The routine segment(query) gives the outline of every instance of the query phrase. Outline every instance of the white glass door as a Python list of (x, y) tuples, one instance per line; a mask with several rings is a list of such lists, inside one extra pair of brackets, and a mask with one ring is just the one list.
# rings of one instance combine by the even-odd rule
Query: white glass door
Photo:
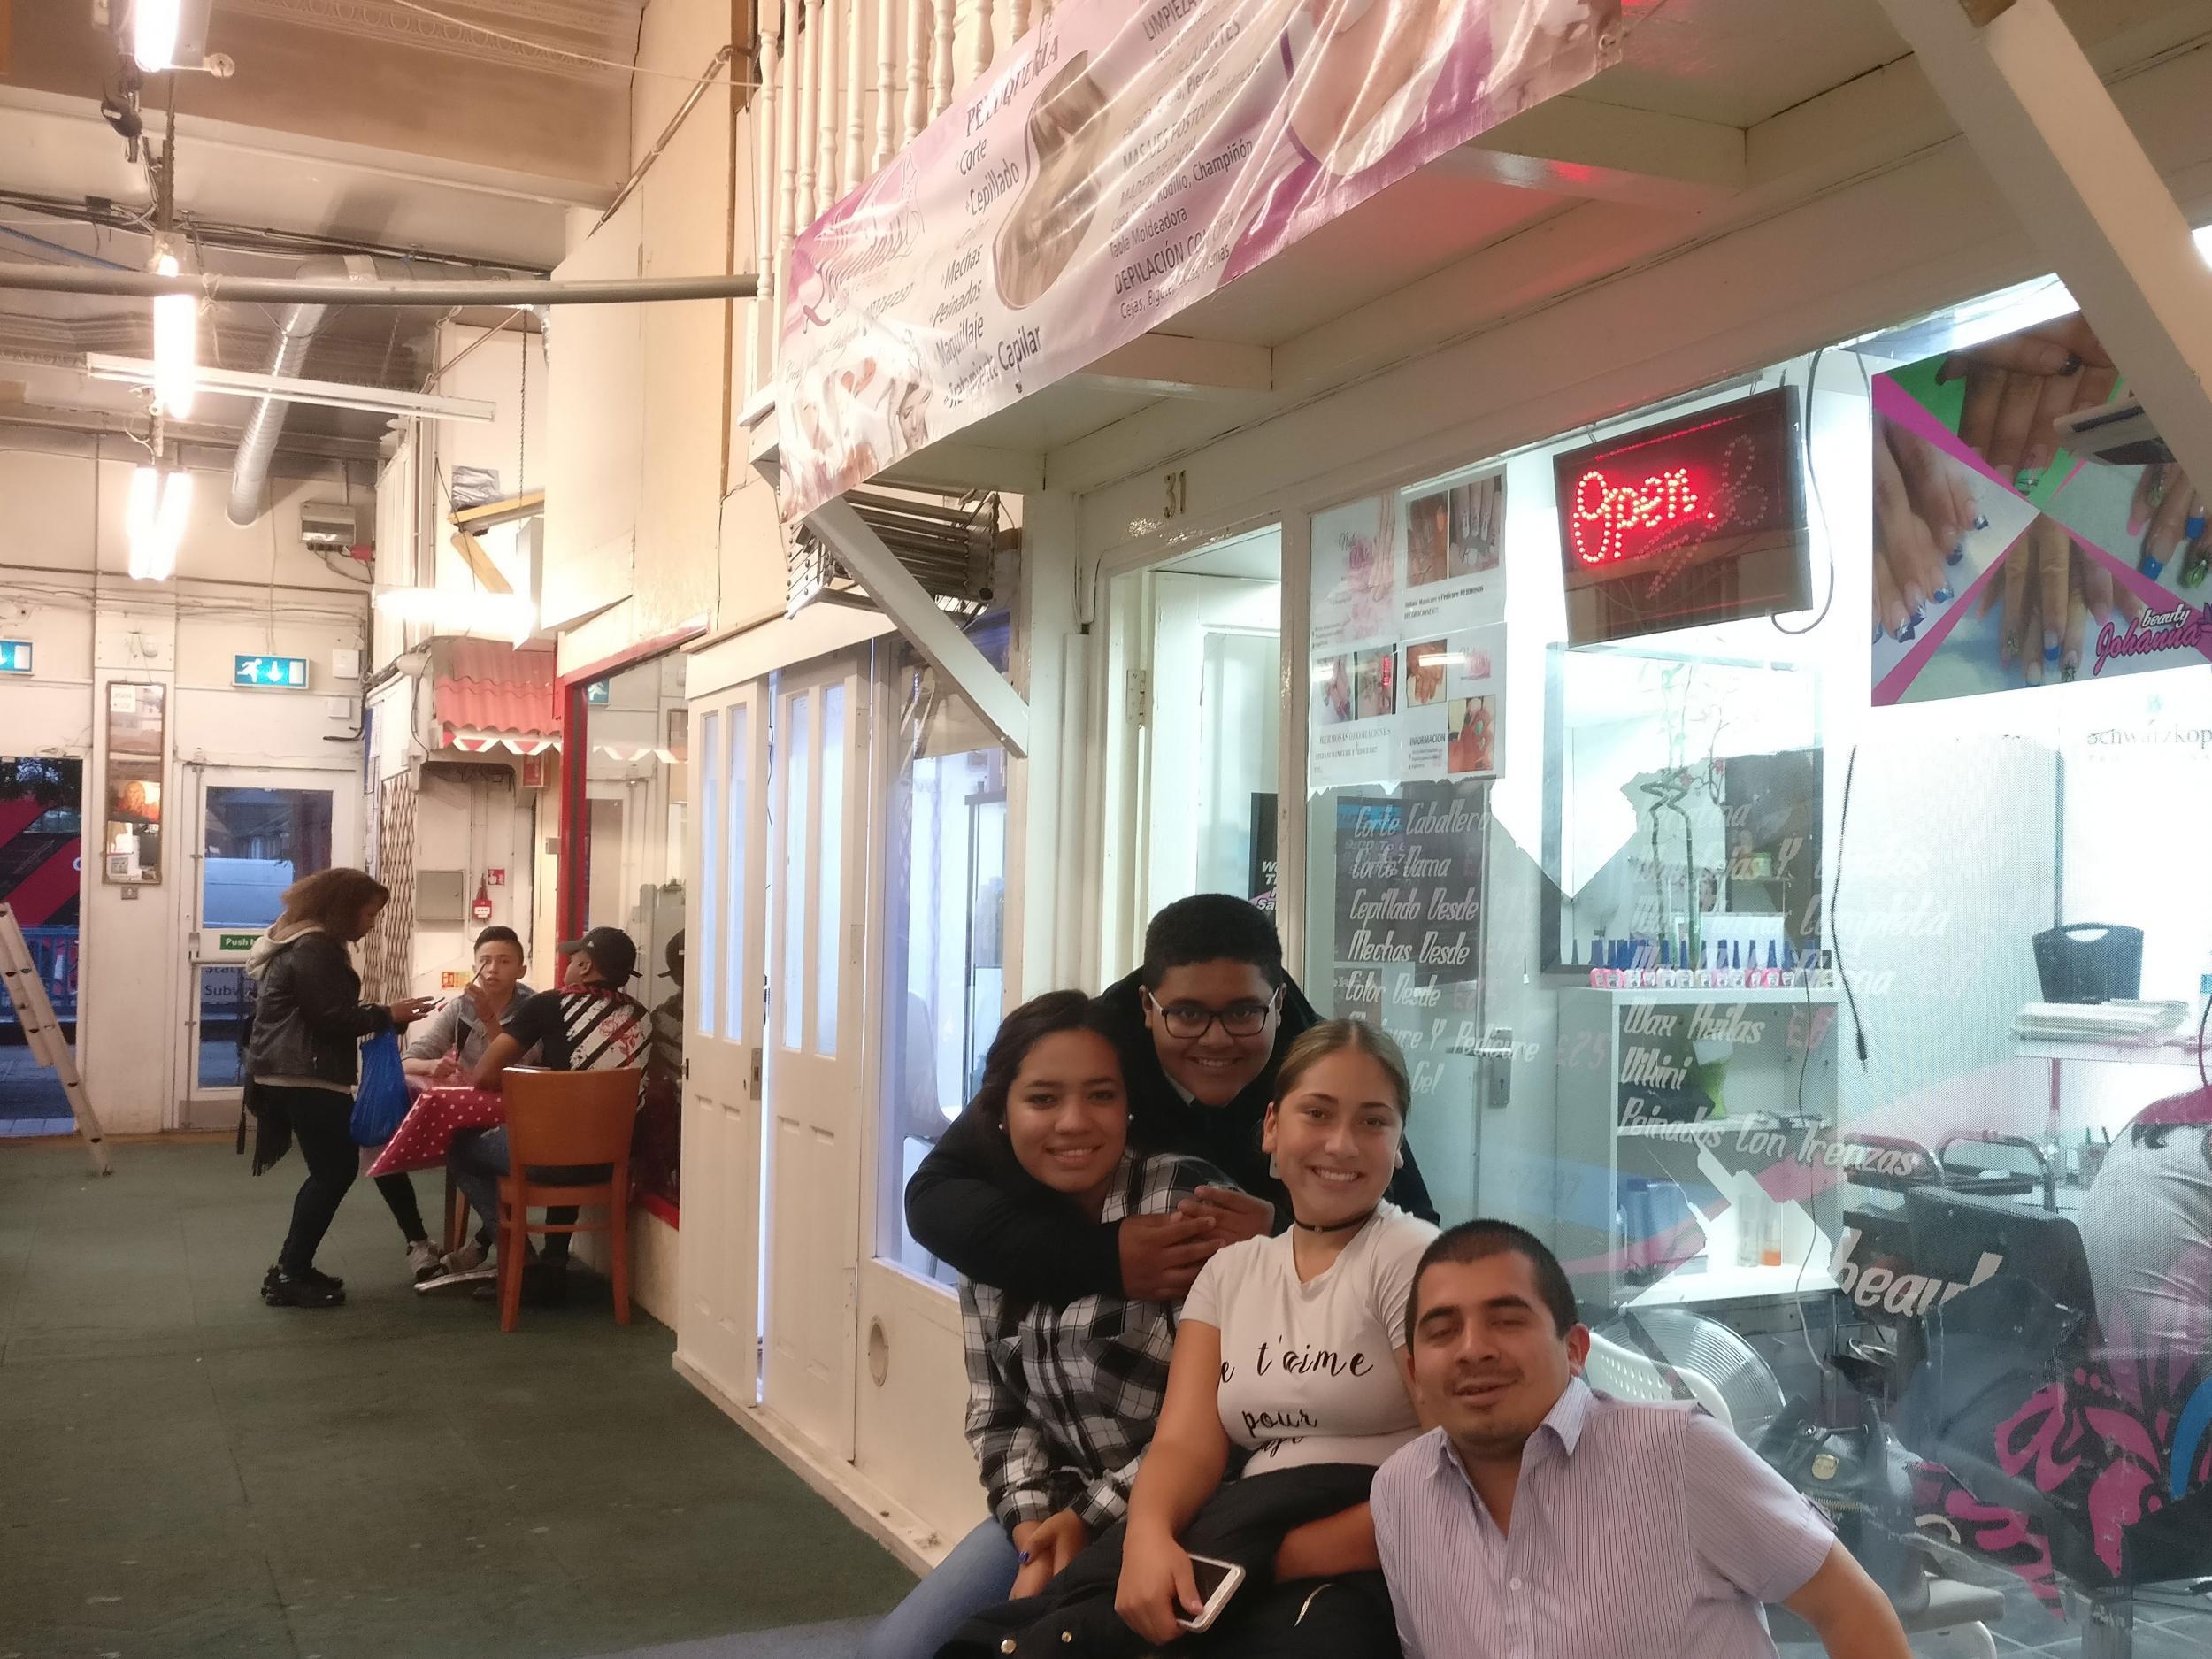
[(749, 1407), (759, 1396), (764, 967), (767, 922), (768, 734), (766, 683), (756, 681), (693, 707), (694, 772), (697, 786), (689, 859), (700, 934), (689, 951), (682, 1159), (678, 1341), (680, 1357), (729, 1400)]
[(360, 778), (353, 772), (190, 767), (188, 815), (195, 833), (187, 875), (185, 1097), (180, 1113), (182, 1127), (223, 1127), (235, 1120), (243, 1079), (237, 1042), (245, 1002), (244, 963), (257, 937), (280, 915), (281, 893), (296, 880), (333, 864), (357, 862)]
[(765, 1121), (767, 1132), (764, 1404), (835, 1459), (849, 1460), (854, 1448), (856, 1326), (866, 1069), (860, 1018), (864, 986), (868, 772), (863, 751), (868, 676), (849, 657), (772, 678), (772, 756), (769, 782), (773, 843), (768, 957), (774, 989), (765, 1018)]

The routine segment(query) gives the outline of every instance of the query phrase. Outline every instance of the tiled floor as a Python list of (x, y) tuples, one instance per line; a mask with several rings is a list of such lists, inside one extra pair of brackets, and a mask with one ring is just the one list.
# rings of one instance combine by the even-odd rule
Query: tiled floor
[(257, 1297), (302, 1171), (296, 1156), (257, 1181), (227, 1145), (118, 1145), (114, 1177), (95, 1181), (81, 1145), (0, 1146), (0, 1659), (262, 1659), (566, 1658), (879, 1613), (902, 1594), (910, 1576), (672, 1372), (670, 1333), (644, 1317), (625, 1331), (596, 1294), (525, 1317), (519, 1332), (502, 1337), (488, 1304), (419, 1300), (406, 1284), (397, 1229), (366, 1182), (350, 1193), (319, 1265), (349, 1279), (350, 1304), (328, 1313), (266, 1309)]

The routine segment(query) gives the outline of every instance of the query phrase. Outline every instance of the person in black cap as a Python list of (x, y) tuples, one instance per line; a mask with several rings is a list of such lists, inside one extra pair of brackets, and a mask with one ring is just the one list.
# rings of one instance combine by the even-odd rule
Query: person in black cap
[[(634, 942), (618, 928), (597, 927), (557, 947), (567, 961), (561, 987), (538, 994), (510, 1008), (503, 1019), (472, 987), (470, 995), (486, 1028), (495, 1033), (470, 1079), (476, 1088), (496, 1088), (503, 1071), (535, 1046), (543, 1067), (557, 1071), (608, 1070), (641, 1065), (651, 1019), (644, 1006), (622, 988), (637, 973)], [(446, 1273), (418, 1288), (437, 1289), (456, 1275), (481, 1271), (494, 1238), (499, 1210), (498, 1179), (511, 1169), (506, 1133), (499, 1128), (456, 1136), (448, 1164), (482, 1224), (475, 1238), (445, 1259)], [(540, 1259), (556, 1273), (566, 1268), (570, 1234), (553, 1233), (545, 1240)], [(543, 1178), (584, 1183), (607, 1179), (605, 1166), (540, 1171)], [(574, 1209), (549, 1209), (547, 1218), (557, 1224), (574, 1220)]]

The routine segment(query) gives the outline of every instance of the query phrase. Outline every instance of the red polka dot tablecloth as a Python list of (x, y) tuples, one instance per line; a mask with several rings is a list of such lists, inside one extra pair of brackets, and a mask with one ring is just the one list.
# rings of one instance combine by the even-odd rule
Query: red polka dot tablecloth
[(430, 1088), (419, 1097), (367, 1171), (372, 1178), (392, 1173), (442, 1167), (454, 1135), (463, 1130), (494, 1127), (503, 1123), (503, 1105), (499, 1092), (463, 1087)]

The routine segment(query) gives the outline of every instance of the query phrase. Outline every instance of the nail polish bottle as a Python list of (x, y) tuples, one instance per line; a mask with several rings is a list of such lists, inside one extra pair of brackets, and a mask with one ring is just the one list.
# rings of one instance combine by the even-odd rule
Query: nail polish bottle
[(1784, 983), (1779, 967), (1776, 941), (1770, 939), (1767, 944), (1763, 984), (1769, 988), (1779, 988)]
[(1730, 988), (1744, 988), (1747, 985), (1741, 939), (1738, 939), (1732, 943), (1729, 980)]

